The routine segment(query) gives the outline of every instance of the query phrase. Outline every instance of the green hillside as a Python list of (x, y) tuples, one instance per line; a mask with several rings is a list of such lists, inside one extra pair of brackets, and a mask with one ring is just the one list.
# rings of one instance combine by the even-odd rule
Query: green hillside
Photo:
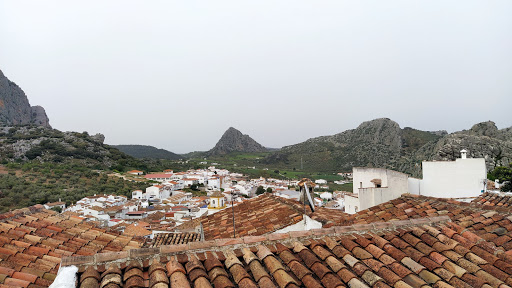
[(152, 146), (146, 145), (112, 145), (112, 146), (129, 155), (136, 158), (143, 159), (141, 158), (154, 159), (159, 159), (176, 160), (180, 159), (184, 157), (164, 149), (160, 149)]

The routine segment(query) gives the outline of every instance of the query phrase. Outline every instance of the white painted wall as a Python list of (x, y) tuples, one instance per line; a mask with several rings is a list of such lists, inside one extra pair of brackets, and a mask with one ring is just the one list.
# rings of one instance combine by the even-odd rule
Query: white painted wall
[[(394, 199), (398, 198), (403, 194), (408, 193), (409, 188), (408, 179), (408, 175), (403, 173), (387, 169), (379, 168), (369, 168), (355, 167), (353, 170), (353, 180), (354, 178), (353, 189), (354, 193), (359, 195), (358, 202), (350, 198), (349, 203), (345, 203), (345, 208), (347, 213), (354, 213)], [(375, 183), (370, 181), (376, 179), (381, 179), (381, 187), (376, 187)], [(357, 205), (357, 211), (355, 208)]]
[(358, 189), (363, 188), (375, 187), (375, 184), (370, 181), (376, 179), (381, 179), (381, 187), (388, 187), (387, 178), (387, 170), (382, 168), (375, 168), (353, 167), (353, 193), (358, 194)]
[(354, 214), (357, 212), (361, 211), (360, 206), (360, 201), (358, 197), (351, 196), (347, 195), (345, 195), (344, 200), (345, 208), (345, 212), (349, 214)]
[[(385, 187), (383, 188), (367, 188), (359, 189), (359, 198), (360, 206), (359, 210), (363, 210), (400, 197), (402, 194), (407, 193), (406, 187), (404, 190), (389, 188)], [(405, 183), (408, 181), (405, 178)]]
[(308, 216), (307, 215), (303, 215), (303, 220), (295, 224), (291, 225), (279, 230), (276, 231), (272, 233), (274, 234), (279, 233), (285, 233), (293, 231), (304, 231), (314, 229), (318, 229), (322, 228), (322, 223), (318, 221), (312, 219)]
[(132, 194), (132, 199), (142, 199), (143, 195), (143, 192), (139, 190), (135, 191), (133, 191)]
[(487, 173), (484, 158), (471, 158), (467, 159), (456, 159), (456, 161), (426, 161), (422, 162), (423, 170), (423, 179), (420, 186), (420, 195), (445, 198), (476, 197), (480, 195), (484, 187), (483, 181), (486, 177)]
[(151, 186), (146, 188), (146, 199), (158, 199), (159, 195), (160, 188), (155, 186)]
[(415, 178), (410, 177), (409, 179), (408, 177), (408, 191), (411, 195), (412, 194), (420, 195), (421, 189), (420, 191), (421, 179)]

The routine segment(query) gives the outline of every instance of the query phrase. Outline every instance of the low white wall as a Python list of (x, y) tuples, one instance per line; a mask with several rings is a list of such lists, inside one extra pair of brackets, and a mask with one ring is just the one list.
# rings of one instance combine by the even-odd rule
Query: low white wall
[(354, 214), (359, 211), (361, 211), (360, 206), (360, 201), (358, 197), (348, 196), (350, 195), (345, 195), (344, 200), (345, 208), (345, 212), (349, 214)]
[(468, 159), (457, 159), (451, 162), (444, 161), (434, 162), (425, 161), (422, 163), (423, 169), (423, 179), (420, 186), (421, 195), (444, 198), (478, 197), (484, 188), (483, 182), (487, 175), (486, 167), (484, 158), (472, 158)]

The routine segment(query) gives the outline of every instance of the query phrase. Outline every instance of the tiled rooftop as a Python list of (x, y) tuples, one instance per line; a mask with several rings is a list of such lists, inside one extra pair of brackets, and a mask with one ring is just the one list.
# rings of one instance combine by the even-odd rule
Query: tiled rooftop
[(499, 194), (499, 193), (486, 192), (479, 197), (472, 201), (475, 205), (480, 205), (495, 208), (493, 209), (499, 210), (506, 209), (506, 211), (510, 211), (512, 207), (512, 196), (508, 195)]
[(340, 225), (362, 224), (385, 221), (394, 221), (408, 219), (416, 219), (424, 217), (447, 216), (456, 224), (486, 240), (492, 242), (497, 246), (507, 251), (512, 249), (512, 218), (509, 213), (497, 212), (491, 207), (479, 205), (480, 204), (459, 202), (452, 199), (447, 199), (407, 195), (403, 195), (402, 197), (373, 207), (353, 215), (354, 218), (344, 222)]
[(62, 256), (93, 255), (99, 252), (120, 251), (141, 247), (141, 242), (135, 240), (130, 237), (108, 232), (85, 222), (83, 218), (72, 216), (61, 215), (54, 211), (44, 209), (42, 205), (36, 205), (0, 215), (0, 287), (46, 287), (50, 285), (56, 276)]
[[(257, 197), (248, 200), (234, 206), (235, 214), (236, 237), (241, 237), (249, 235), (262, 235), (273, 232), (288, 226), (299, 222), (303, 219), (304, 207), (302, 204), (296, 201), (275, 196), (266, 193)], [(232, 226), (233, 213), (231, 208), (227, 208), (211, 215), (200, 217), (177, 227), (181, 230), (194, 228), (202, 222), (205, 238), (206, 240), (233, 237), (233, 224)], [(322, 208), (318, 208), (313, 214), (308, 206), (306, 210), (307, 215), (314, 219), (324, 223), (329, 223), (335, 220), (341, 221), (349, 216), (341, 211)]]
[(71, 257), (63, 259), (62, 266), (75, 265), (79, 267), (79, 287), (280, 287), (396, 287), (498, 287), (503, 288), (512, 286), (512, 256), (502, 249), (495, 249), (493, 244), (452, 222), (445, 216), (436, 217), (329, 228), (306, 231), (200, 242), (156, 248), (138, 249), (117, 253), (98, 254), (94, 256)]

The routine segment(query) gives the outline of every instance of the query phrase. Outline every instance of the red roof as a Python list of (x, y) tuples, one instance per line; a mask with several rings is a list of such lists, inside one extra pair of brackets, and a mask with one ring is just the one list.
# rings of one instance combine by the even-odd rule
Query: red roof
[(143, 176), (146, 178), (171, 178), (172, 176), (172, 174), (158, 173), (160, 174), (147, 174)]
[(130, 215), (141, 215), (145, 213), (145, 211), (131, 211), (133, 212), (128, 212), (125, 214)]

